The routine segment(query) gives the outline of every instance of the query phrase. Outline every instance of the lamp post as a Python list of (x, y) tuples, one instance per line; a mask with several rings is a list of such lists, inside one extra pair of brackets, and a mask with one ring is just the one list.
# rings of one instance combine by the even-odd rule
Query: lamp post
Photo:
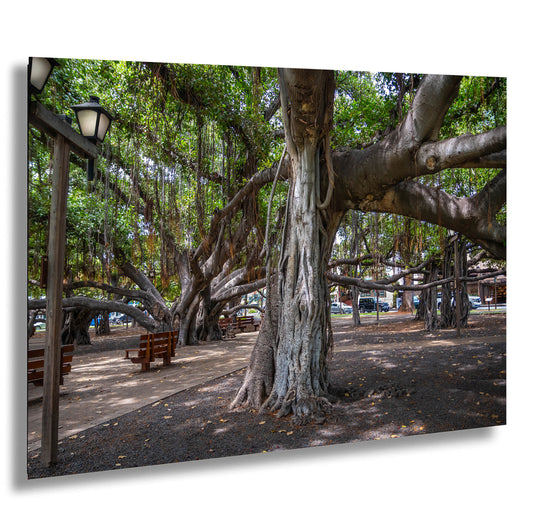
[[(99, 98), (95, 96), (90, 96), (89, 102), (73, 106), (71, 107), (75, 112), (78, 124), (82, 135), (94, 144), (103, 142), (111, 123), (112, 119), (111, 115), (99, 104)], [(88, 163), (87, 174), (88, 181), (94, 180), (94, 159), (89, 159)]]
[(41, 93), (52, 72), (54, 67), (59, 66), (58, 61), (52, 58), (29, 57), (28, 82), (30, 93), (36, 94), (36, 95)]
[[(68, 117), (56, 115), (37, 102), (30, 102), (28, 119), (30, 124), (54, 138), (54, 155), (48, 249), (47, 302), (47, 331), (44, 358), (43, 401), (41, 446), (41, 463), (47, 467), (57, 462), (58, 426), (59, 418), (59, 391), (61, 368), (61, 344), (63, 283), (65, 251), (66, 217), (70, 159), (70, 151), (74, 152), (83, 158), (94, 160), (99, 153), (94, 141), (89, 140), (72, 129)], [(31, 81), (37, 67), (37, 61), (34, 57), (30, 62), (28, 77), (30, 91), (42, 91), (51, 71), (46, 69), (46, 63), (38, 63), (41, 70), (40, 78), (45, 76), (44, 83), (38, 82), (33, 86)], [(98, 133), (102, 140), (110, 126), (108, 122), (104, 132)]]

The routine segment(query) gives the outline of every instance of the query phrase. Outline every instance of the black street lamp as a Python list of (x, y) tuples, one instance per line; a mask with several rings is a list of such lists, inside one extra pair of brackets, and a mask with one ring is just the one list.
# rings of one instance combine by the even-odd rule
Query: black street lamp
[[(77, 121), (82, 135), (94, 144), (103, 142), (111, 123), (113, 119), (111, 115), (99, 104), (99, 98), (95, 96), (90, 96), (89, 102), (73, 106), (72, 107), (76, 115)], [(87, 171), (88, 181), (94, 180), (94, 160), (89, 158)]]
[(30, 93), (36, 94), (36, 95), (41, 93), (47, 81), (51, 74), (54, 67), (59, 66), (59, 62), (52, 58), (47, 58), (29, 57), (28, 80)]

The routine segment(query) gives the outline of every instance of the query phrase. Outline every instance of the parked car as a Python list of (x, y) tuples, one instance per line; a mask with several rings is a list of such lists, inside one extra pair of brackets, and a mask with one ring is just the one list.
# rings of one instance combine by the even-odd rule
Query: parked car
[(109, 316), (109, 320), (110, 324), (123, 324), (127, 322), (129, 322), (128, 323), (132, 321), (132, 317), (125, 314), (119, 313), (114, 313)]
[(359, 301), (359, 311), (362, 313), (376, 311), (376, 304), (375, 299), (371, 298), (360, 298)]
[(380, 311), (387, 312), (390, 310), (390, 306), (388, 303), (388, 302), (383, 301), (379, 301), (380, 309)]
[(45, 329), (46, 325), (46, 321), (41, 319), (36, 319), (33, 324), (34, 328), (37, 330)]
[[(478, 296), (472, 296), (468, 295), (469, 301), (469, 306), (470, 310), (479, 308), (481, 305), (481, 298)], [(437, 306), (440, 311), (441, 305), (442, 294), (440, 292), (437, 296)], [(454, 297), (452, 297), (451, 299), (451, 303), (453, 306), (454, 302)]]
[[(377, 310), (376, 305), (376, 298), (360, 298), (359, 303), (359, 311), (362, 313), (368, 312), (372, 312)], [(379, 308), (381, 312), (388, 312), (390, 309), (390, 305), (385, 301), (379, 301)]]
[(478, 296), (469, 296), (469, 299), (470, 309), (476, 309), (480, 307), (482, 303), (481, 302), (481, 298)]
[(353, 312), (353, 308), (349, 305), (342, 303), (333, 302), (331, 305), (330, 310), (331, 308), (331, 313), (337, 314), (341, 313), (348, 314)]
[(353, 313), (353, 307), (349, 305), (342, 303), (341, 302), (341, 306), (343, 313), (349, 314)]
[[(413, 302), (415, 309), (418, 309), (419, 305), (419, 297), (417, 296), (413, 296)], [(399, 299), (398, 304), (398, 309), (401, 307), (402, 303), (402, 299)]]

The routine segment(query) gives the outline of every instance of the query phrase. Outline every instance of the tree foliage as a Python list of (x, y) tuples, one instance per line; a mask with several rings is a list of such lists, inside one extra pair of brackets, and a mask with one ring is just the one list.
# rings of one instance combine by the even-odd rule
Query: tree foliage
[[(263, 242), (272, 183), (287, 133), (282, 119), (277, 70), (268, 68), (161, 63), (60, 59), (61, 66), (54, 72), (40, 101), (53, 111), (74, 116), (70, 106), (86, 101), (94, 93), (115, 118), (98, 160), (96, 181), (87, 183), (84, 163), (74, 157), (71, 162), (67, 219), (65, 285), (97, 284), (111, 286), (116, 290), (91, 287), (66, 288), (66, 295), (127, 302), (134, 298), (152, 314), (156, 305), (170, 311), (160, 320), (170, 324), (183, 320), (190, 307), (200, 303), (200, 293), (224, 284), (221, 278), (241, 269), (249, 272), (239, 276), (241, 284), (255, 284), (264, 269)], [(405, 122), (423, 80), (419, 74), (336, 71), (333, 115), (329, 139), (339, 182), (344, 177), (336, 162), (346, 152), (371, 150)], [(357, 199), (349, 207), (359, 210), (360, 251), (391, 258), (402, 254), (405, 267), (412, 266), (430, 256), (442, 252), (446, 229), (433, 222), (409, 223), (400, 212), (389, 213), (390, 208), (364, 194), (350, 190), (351, 186), (339, 189)], [(30, 126), (28, 140), (28, 295), (36, 300), (46, 294), (38, 285), (41, 259), (46, 253), (54, 141)], [(504, 78), (465, 77), (440, 126), (440, 138), (455, 138), (468, 133), (477, 135), (506, 124), (506, 82)], [(419, 184), (453, 196), (472, 198), (498, 176), (500, 167), (489, 161), (486, 166), (448, 167), (435, 172), (422, 171), (412, 179)], [(284, 162), (273, 198), (270, 247), (275, 255), (281, 251), (286, 202), (289, 195), (288, 164)], [(332, 246), (332, 259), (354, 257), (352, 213), (348, 210)], [(150, 283), (158, 294), (148, 301), (142, 295)], [(499, 224), (505, 225), (505, 203), (497, 215)], [(195, 300), (185, 295), (193, 289)], [(484, 245), (480, 237), (475, 245)]]

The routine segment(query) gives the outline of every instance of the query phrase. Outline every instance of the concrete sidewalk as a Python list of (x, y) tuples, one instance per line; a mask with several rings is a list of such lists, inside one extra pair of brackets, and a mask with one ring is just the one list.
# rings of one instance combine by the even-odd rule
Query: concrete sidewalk
[[(171, 365), (160, 368), (161, 360), (152, 364), (152, 371), (145, 373), (140, 373), (140, 365), (124, 359), (125, 353), (123, 349), (74, 355), (71, 373), (65, 377), (64, 385), (60, 387), (59, 418), (59, 440), (71, 437), (89, 428), (100, 424), (176, 393), (238, 370), (247, 366), (258, 332), (242, 333), (231, 339), (177, 349)], [(41, 447), (42, 410), (42, 388), (29, 383), (27, 416), (28, 452)]]

